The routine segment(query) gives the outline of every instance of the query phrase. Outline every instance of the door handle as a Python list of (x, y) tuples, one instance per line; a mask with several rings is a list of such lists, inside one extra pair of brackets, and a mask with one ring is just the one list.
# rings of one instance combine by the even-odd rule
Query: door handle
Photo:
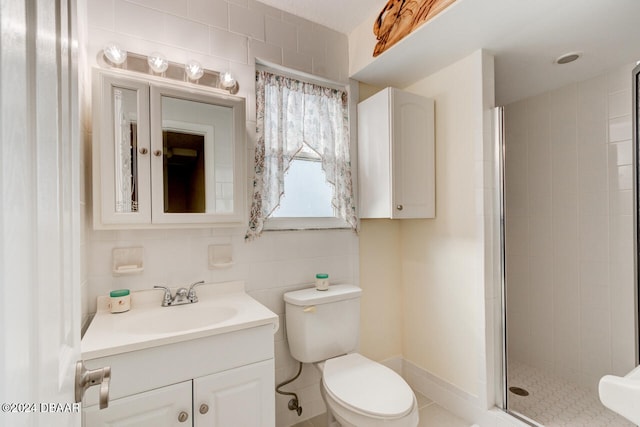
[(100, 385), (99, 398), (99, 405), (100, 409), (104, 409), (108, 407), (109, 399), (109, 391), (111, 372), (110, 366), (108, 366), (91, 370), (86, 369), (83, 361), (78, 361), (76, 364), (75, 389), (75, 402), (80, 403), (81, 402), (85, 392), (88, 388), (96, 385)]

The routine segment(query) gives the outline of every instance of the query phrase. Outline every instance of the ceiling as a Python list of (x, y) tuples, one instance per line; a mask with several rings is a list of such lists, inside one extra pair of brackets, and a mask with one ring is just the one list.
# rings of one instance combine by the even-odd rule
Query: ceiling
[[(404, 87), (458, 60), (481, 47), (495, 56), (496, 104), (502, 105), (574, 82), (588, 79), (614, 68), (640, 60), (640, 0), (457, 0), (453, 5), (415, 31), (364, 68), (355, 72), (353, 78), (374, 85)], [(372, 16), (386, 4), (385, 0), (259, 0), (265, 3), (346, 34), (361, 24), (363, 19)], [(561, 66), (554, 63), (554, 58), (569, 52), (581, 52), (582, 56), (578, 61)]]

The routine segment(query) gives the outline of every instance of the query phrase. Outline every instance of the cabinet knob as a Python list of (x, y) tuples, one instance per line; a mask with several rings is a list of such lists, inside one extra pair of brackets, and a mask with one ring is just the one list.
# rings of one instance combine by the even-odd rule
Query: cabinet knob
[(162, 155), (162, 151), (160, 150), (156, 150), (153, 152), (154, 156), (159, 157)]
[(139, 153), (143, 155), (146, 155), (148, 153), (148, 149), (144, 147), (143, 147), (139, 149)]
[(403, 205), (400, 204), (399, 203), (396, 207), (397, 210), (402, 211), (403, 209)]
[(199, 408), (200, 415), (201, 414), (206, 414), (208, 412), (209, 408), (207, 404), (201, 404)]
[(189, 417), (189, 415), (187, 412), (183, 411), (181, 411), (178, 416), (178, 421), (182, 423), (187, 421)]

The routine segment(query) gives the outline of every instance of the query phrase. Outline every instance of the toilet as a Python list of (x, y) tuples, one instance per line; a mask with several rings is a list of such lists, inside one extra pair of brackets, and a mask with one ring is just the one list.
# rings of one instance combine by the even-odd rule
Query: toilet
[(354, 285), (331, 285), (327, 291), (321, 291), (311, 288), (285, 293), (286, 331), (292, 357), (303, 363), (313, 363), (322, 373), (321, 394), (327, 407), (329, 426), (335, 420), (343, 427), (415, 427), (418, 423), (418, 411), (416, 398), (412, 390), (402, 377), (392, 370), (355, 352), (359, 338), (360, 308), (361, 289)]

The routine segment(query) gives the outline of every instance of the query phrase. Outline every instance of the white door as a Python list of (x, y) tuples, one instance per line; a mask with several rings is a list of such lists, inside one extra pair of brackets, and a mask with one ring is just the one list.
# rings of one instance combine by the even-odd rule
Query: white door
[(192, 380), (180, 383), (112, 401), (107, 409), (100, 410), (98, 404), (85, 409), (85, 425), (93, 427), (173, 427), (192, 426)]
[(0, 2), (0, 289), (0, 348), (0, 401), (3, 405), (0, 414), (0, 426), (79, 426), (81, 418), (78, 405), (74, 405), (74, 367), (79, 356), (80, 334), (80, 251), (78, 87), (77, 83), (75, 26), (76, 0), (13, 0)]
[(194, 379), (194, 395), (193, 399), (195, 427), (275, 427), (275, 416), (273, 359), (269, 360), (248, 365), (200, 378)]

